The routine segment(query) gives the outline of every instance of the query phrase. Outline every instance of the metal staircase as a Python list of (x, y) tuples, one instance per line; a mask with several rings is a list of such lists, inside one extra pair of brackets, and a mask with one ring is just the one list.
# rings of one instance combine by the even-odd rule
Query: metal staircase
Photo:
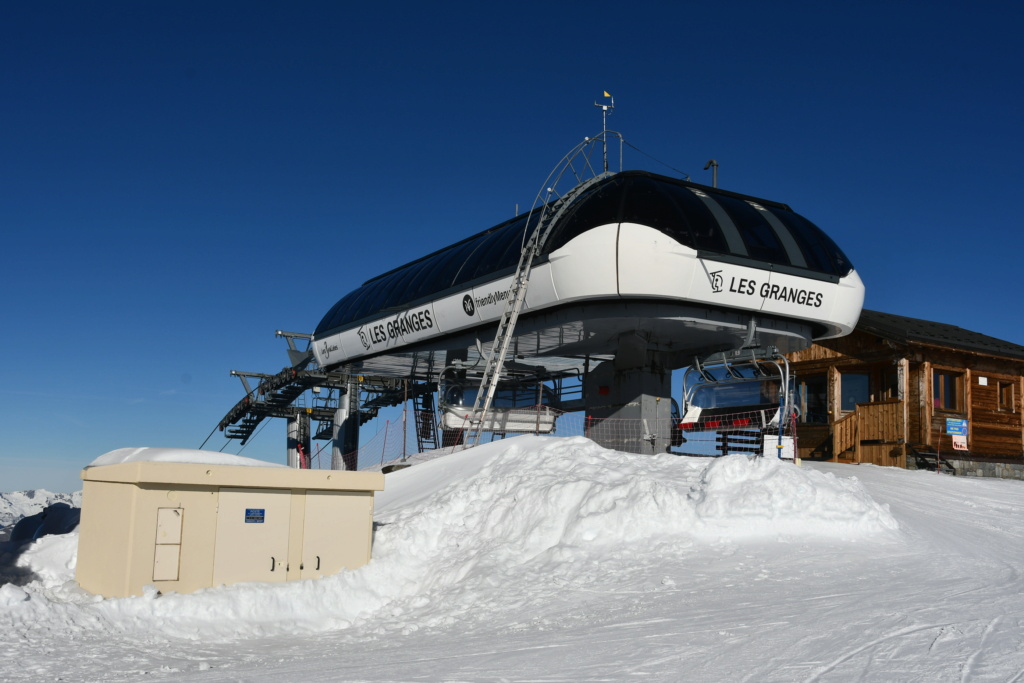
[[(246, 390), (246, 396), (236, 404), (218, 424), (218, 428), (229, 439), (237, 439), (244, 445), (252, 436), (259, 425), (267, 418), (282, 418), (293, 417), (304, 411), (317, 421), (331, 420), (333, 416), (333, 409), (325, 407), (304, 408), (294, 405), (296, 399), (307, 390), (317, 386), (327, 386), (332, 382), (333, 376), (314, 370), (292, 368), (286, 368), (274, 375), (232, 371), (233, 375), (239, 377)], [(259, 378), (260, 382), (254, 391), (247, 382), (249, 378)]]

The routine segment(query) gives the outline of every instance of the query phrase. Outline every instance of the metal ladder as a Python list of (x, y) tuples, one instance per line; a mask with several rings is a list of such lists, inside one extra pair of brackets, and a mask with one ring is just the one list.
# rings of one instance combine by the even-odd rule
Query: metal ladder
[(434, 450), (438, 448), (436, 416), (433, 392), (425, 392), (418, 396), (415, 414), (417, 443), (419, 452), (424, 452), (428, 450)]
[[(482, 434), (486, 429), (487, 419), (501, 376), (509, 346), (514, 336), (515, 327), (524, 304), (530, 276), (535, 258), (545, 244), (551, 228), (559, 221), (573, 201), (596, 183), (613, 174), (605, 171), (577, 185), (555, 202), (545, 201), (540, 208), (541, 215), (536, 228), (523, 248), (513, 279), (506, 305), (498, 325), (496, 336), (482, 374), (480, 385), (469, 420), (470, 424), (465, 436), (464, 447), (478, 446)], [(548, 199), (553, 190), (548, 188)], [(527, 216), (528, 227), (531, 216)]]

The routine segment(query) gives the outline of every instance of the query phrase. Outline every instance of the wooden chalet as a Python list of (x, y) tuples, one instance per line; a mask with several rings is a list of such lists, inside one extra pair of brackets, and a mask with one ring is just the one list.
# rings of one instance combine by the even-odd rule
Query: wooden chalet
[[(1022, 397), (1024, 393), (1024, 346), (949, 325), (864, 309), (855, 332), (845, 337), (823, 341), (788, 357), (797, 382), (800, 414), (797, 432), (800, 457), (906, 467), (909, 454), (912, 466), (956, 458), (1005, 462), (1024, 461), (1024, 423), (1022, 419)], [(947, 434), (947, 418), (967, 419), (967, 451), (954, 450), (952, 435)]]

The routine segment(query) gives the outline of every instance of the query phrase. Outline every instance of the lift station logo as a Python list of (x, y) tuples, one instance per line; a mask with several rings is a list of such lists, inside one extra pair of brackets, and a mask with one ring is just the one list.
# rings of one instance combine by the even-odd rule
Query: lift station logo
[(399, 341), (401, 338), (434, 328), (433, 318), (428, 307), (414, 311), (408, 311), (398, 314), (394, 318), (369, 325), (362, 326), (357, 330), (360, 341), (368, 352), (375, 346), (381, 345), (388, 346)]
[(323, 345), (321, 349), (321, 354), (325, 360), (330, 358), (331, 353), (339, 350), (338, 344), (324, 341)]
[(723, 278), (721, 274), (722, 271), (718, 270), (710, 273), (711, 283), (712, 289), (714, 293), (718, 293), (722, 292), (723, 288)]
[[(812, 290), (764, 282), (759, 282), (753, 278), (730, 276), (727, 291), (732, 294), (736, 294), (789, 303), (794, 303), (820, 309), (823, 303), (823, 293)], [(710, 273), (712, 289), (714, 293), (721, 293), (726, 289), (722, 270)]]
[(472, 315), (477, 307), (482, 309), (486, 307), (506, 301), (511, 294), (510, 290), (496, 290), (484, 296), (474, 298), (468, 294), (463, 298), (463, 308), (467, 315)]

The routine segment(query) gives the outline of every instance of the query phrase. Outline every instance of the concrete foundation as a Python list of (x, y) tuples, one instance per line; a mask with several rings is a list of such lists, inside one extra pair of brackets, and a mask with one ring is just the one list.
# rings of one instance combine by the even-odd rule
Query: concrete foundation
[(584, 388), (587, 436), (606, 448), (642, 454), (664, 453), (670, 449), (673, 423), (671, 411), (671, 371), (660, 366), (655, 355), (647, 351), (646, 341), (638, 336), (633, 336), (622, 341), (615, 360), (602, 363), (587, 374)]

